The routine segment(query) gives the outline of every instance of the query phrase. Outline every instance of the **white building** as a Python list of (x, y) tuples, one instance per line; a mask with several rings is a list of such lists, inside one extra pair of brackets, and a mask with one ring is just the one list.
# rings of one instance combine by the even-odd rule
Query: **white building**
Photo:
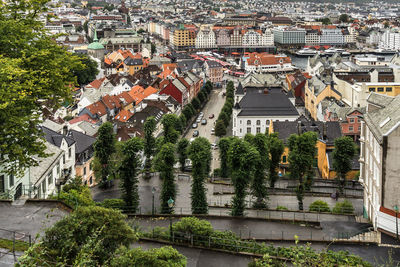
[(199, 49), (204, 48), (215, 48), (216, 46), (216, 37), (214, 31), (208, 28), (204, 28), (198, 32), (195, 41), (195, 47)]
[(343, 45), (344, 43), (344, 37), (342, 33), (341, 29), (321, 29), (321, 37), (320, 41), (321, 45)]
[(400, 108), (400, 95), (395, 98), (373, 93), (368, 98), (367, 112), (364, 116), (364, 121), (361, 128), (360, 163), (360, 181), (364, 187), (364, 216), (369, 218), (375, 229), (394, 235), (396, 234), (396, 229), (395, 206), (400, 207), (400, 195), (398, 191), (400, 187), (400, 178), (399, 180), (400, 166), (399, 162), (400, 156), (400, 114), (398, 111)]
[(291, 100), (282, 90), (282, 88), (267, 88), (262, 85), (258, 87), (242, 87), (240, 82), (235, 92), (235, 104), (233, 110), (233, 127), (232, 132), (233, 136), (243, 137), (248, 133), (255, 134), (268, 132), (271, 121), (286, 121), (284, 120), (294, 121), (300, 116), (294, 105), (294, 98)]
[(305, 36), (305, 44), (308, 45), (312, 46), (315, 45), (319, 45), (321, 40), (320, 39), (320, 35), (318, 30), (308, 30), (306, 35)]
[(380, 48), (394, 50), (400, 50), (400, 32), (390, 31), (392, 30), (387, 30), (382, 36), (381, 40), (380, 41)]

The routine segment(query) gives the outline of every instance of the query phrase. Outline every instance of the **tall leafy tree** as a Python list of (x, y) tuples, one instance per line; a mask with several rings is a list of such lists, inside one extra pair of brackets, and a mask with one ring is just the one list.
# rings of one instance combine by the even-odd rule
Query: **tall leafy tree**
[(255, 163), (255, 167), (254, 176), (251, 187), (252, 193), (256, 198), (253, 207), (256, 208), (267, 208), (267, 198), (266, 175), (266, 171), (269, 165), (269, 153), (267, 144), (268, 140), (266, 135), (259, 133), (252, 138), (251, 143), (254, 148), (258, 151), (259, 155), (258, 159)]
[(282, 154), (284, 150), (284, 148), (283, 141), (279, 139), (277, 134), (273, 133), (267, 137), (267, 143), (270, 156), (269, 169), (269, 177), (270, 187), (274, 189), (275, 183), (279, 178), (278, 176), (277, 169), (278, 169)]
[(161, 122), (163, 126), (164, 132), (164, 143), (170, 143), (174, 144), (178, 141), (179, 135), (179, 130), (181, 129), (177, 129), (180, 124), (180, 122), (178, 116), (174, 114), (167, 114), (162, 117), (162, 118)]
[(177, 153), (178, 151), (179, 160), (181, 171), (184, 171), (185, 163), (185, 162), (188, 157), (188, 153), (187, 149), (189, 145), (189, 141), (185, 138), (181, 138), (183, 139), (180, 139), (177, 145)]
[(198, 97), (196, 97), (192, 99), (191, 103), (196, 111), (197, 110), (200, 108), (201, 104), (200, 99), (199, 101)]
[(209, 171), (209, 164), (211, 160), (211, 149), (209, 141), (203, 137), (199, 137), (194, 140), (190, 145), (188, 149), (188, 153), (190, 158), (192, 162), (192, 174), (193, 179), (192, 186), (191, 198), (192, 214), (207, 214), (208, 207), (206, 194), (206, 190), (204, 184)]
[(99, 72), (97, 62), (88, 56), (89, 55), (82, 54), (79, 57), (81, 62), (84, 66), (84, 68), (75, 70), (74, 73), (76, 75), (78, 84), (81, 85), (85, 85), (96, 79), (96, 76)]
[(139, 204), (138, 183), (139, 182), (137, 177), (141, 163), (140, 157), (138, 153), (143, 150), (143, 140), (137, 137), (135, 137), (130, 139), (124, 143), (122, 148), (123, 158), (122, 162), (119, 168), (120, 180), (121, 180), (122, 198), (130, 211), (135, 212), (137, 209)]
[(232, 138), (226, 137), (219, 139), (218, 145), (219, 149), (220, 167), (221, 172), (220, 173), (221, 177), (226, 178), (228, 177), (229, 173), (228, 154), (229, 149), (231, 144)]
[(176, 189), (174, 173), (174, 165), (176, 161), (175, 156), (175, 146), (171, 143), (165, 143), (161, 148), (155, 159), (155, 164), (157, 169), (160, 173), (160, 177), (162, 180), (162, 188), (160, 197), (161, 199), (161, 212), (164, 214), (169, 214), (173, 212), (173, 208), (168, 207), (168, 201), (170, 198), (175, 201), (176, 197)]
[(156, 142), (154, 135), (154, 132), (156, 128), (156, 122), (155, 117), (151, 116), (146, 119), (146, 120), (144, 124), (144, 154), (146, 159), (145, 160), (145, 166), (144, 166), (146, 173), (148, 173), (151, 167), (152, 163), (152, 157), (154, 153)]
[(99, 127), (98, 134), (95, 144), (94, 142), (95, 159), (99, 162), (101, 166), (100, 173), (101, 182), (102, 186), (106, 186), (107, 179), (110, 173), (110, 158), (115, 151), (116, 150), (115, 146), (116, 140), (113, 131), (113, 126), (111, 122), (106, 122)]
[(47, 0), (34, 1), (26, 0), (17, 0), (15, 1), (2, 1), (0, 5), (0, 123), (0, 156), (0, 165), (4, 166), (9, 173), (22, 173), (25, 168), (37, 164), (36, 156), (45, 157), (49, 155), (45, 151), (46, 147), (42, 139), (42, 132), (37, 126), (42, 120), (42, 109), (44, 105), (51, 110), (57, 108), (66, 101), (71, 99), (71, 93), (70, 86), (74, 86), (77, 81), (73, 71), (84, 68), (77, 55), (67, 52), (65, 48), (57, 45), (52, 36), (44, 27), (43, 23), (39, 20), (39, 16), (48, 12)]
[(221, 120), (224, 122), (225, 127), (229, 127), (228, 126), (230, 122), (230, 118), (228, 114), (223, 111), (219, 114), (218, 121)]
[(205, 85), (205, 89), (208, 95), (209, 94), (210, 94), (213, 89), (213, 85), (211, 81), (208, 80)]
[(333, 167), (336, 173), (336, 177), (339, 183), (339, 189), (342, 194), (344, 187), (346, 178), (346, 174), (352, 169), (352, 161), (356, 151), (355, 145), (353, 141), (350, 137), (345, 136), (335, 139), (335, 147), (333, 153)]
[(305, 180), (306, 176), (310, 173), (312, 169), (316, 151), (317, 134), (314, 132), (306, 132), (300, 135), (293, 134), (289, 137), (288, 142), (290, 152), (289, 153), (289, 161), (291, 173), (293, 177), (297, 177), (299, 182), (296, 192), (299, 205), (299, 210), (303, 210), (303, 204), (305, 185)]
[(243, 216), (245, 207), (245, 200), (247, 193), (248, 186), (251, 180), (254, 170), (255, 165), (254, 164), (259, 159), (259, 154), (256, 149), (252, 147), (249, 143), (241, 139), (235, 138), (233, 140), (228, 153), (228, 159), (230, 167), (233, 186), (234, 186), (234, 195), (232, 203), (232, 216)]
[(217, 120), (215, 128), (215, 135), (219, 137), (224, 136), (226, 133), (226, 128), (225, 124), (223, 120), (219, 119), (220, 120)]

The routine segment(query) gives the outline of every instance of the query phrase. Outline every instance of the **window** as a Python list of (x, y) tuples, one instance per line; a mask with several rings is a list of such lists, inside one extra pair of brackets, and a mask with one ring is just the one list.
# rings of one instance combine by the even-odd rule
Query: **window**
[(260, 127), (257, 127), (256, 129), (256, 133), (260, 133), (261, 132)]
[(269, 126), (270, 124), (270, 120), (266, 120), (266, 125)]
[(358, 126), (358, 132), (361, 132), (361, 126)]
[(370, 87), (372, 88), (369, 88), (369, 92), (375, 92), (375, 88), (374, 87)]
[(89, 179), (89, 183), (91, 186), (93, 182), (92, 177), (91, 175)]
[(86, 166), (85, 166), (83, 171), (83, 175), (86, 175)]
[(247, 133), (251, 133), (251, 127), (247, 127)]
[(58, 162), (56, 167), (57, 175), (60, 176), (60, 171), (61, 171), (60, 167), (60, 163)]
[(5, 177), (4, 175), (0, 175), (0, 192), (5, 192)]
[(260, 125), (260, 120), (257, 120), (256, 123), (256, 125)]
[(63, 164), (65, 164), (65, 153), (63, 156)]
[(392, 87), (386, 87), (386, 92), (392, 92)]
[(9, 176), (9, 187), (12, 187), (14, 184), (14, 175), (12, 174), (10, 175)]
[(239, 132), (242, 133), (242, 130), (241, 127)]
[(251, 120), (247, 120), (247, 125), (251, 125)]
[(49, 185), (53, 183), (53, 172), (51, 171), (48, 175), (48, 183)]
[(46, 180), (43, 180), (43, 182), (41, 184), (42, 193), (45, 194), (46, 192)]
[(378, 87), (377, 90), (379, 92), (384, 92), (384, 88), (382, 87)]
[(71, 158), (72, 154), (72, 148), (69, 148), (68, 153), (68, 158)]
[(287, 157), (285, 156), (282, 157), (282, 162), (285, 163), (287, 162)]
[(353, 126), (349, 126), (349, 132), (353, 132)]
[(350, 123), (354, 123), (354, 118), (350, 118)]

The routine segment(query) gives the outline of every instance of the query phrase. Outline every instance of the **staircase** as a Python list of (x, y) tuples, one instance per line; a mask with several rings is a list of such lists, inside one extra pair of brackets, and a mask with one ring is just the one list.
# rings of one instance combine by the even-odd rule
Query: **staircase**
[(367, 231), (369, 232), (364, 232), (353, 235), (349, 234), (348, 236), (339, 237), (334, 239), (334, 241), (342, 241), (351, 242), (351, 241), (363, 243), (373, 243), (380, 244), (381, 242), (381, 233), (377, 231)]

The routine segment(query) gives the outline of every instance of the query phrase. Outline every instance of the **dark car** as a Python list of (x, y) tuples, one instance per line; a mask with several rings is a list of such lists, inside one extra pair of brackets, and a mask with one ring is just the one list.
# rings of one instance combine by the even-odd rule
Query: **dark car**
[(214, 114), (210, 114), (209, 117), (209, 119), (213, 119), (214, 118)]
[(207, 124), (207, 120), (205, 119), (204, 118), (201, 122), (201, 125), (206, 125)]
[(196, 129), (193, 133), (193, 137), (198, 137), (199, 135), (199, 131), (197, 130)]

